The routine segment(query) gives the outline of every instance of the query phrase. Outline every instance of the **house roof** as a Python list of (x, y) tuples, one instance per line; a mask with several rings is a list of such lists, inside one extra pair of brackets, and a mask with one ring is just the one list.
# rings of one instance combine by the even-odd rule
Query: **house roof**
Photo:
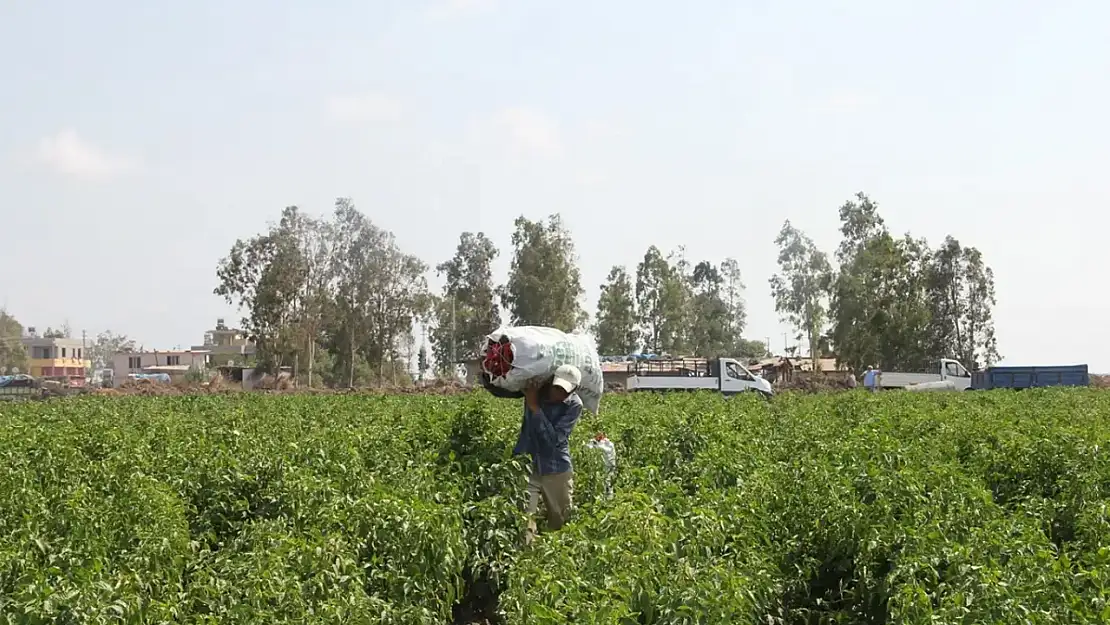
[[(818, 367), (820, 371), (826, 373), (831, 372), (848, 371), (845, 367), (838, 365), (835, 358), (820, 358), (818, 361)], [(813, 371), (812, 360), (808, 358), (796, 358), (798, 368), (803, 371)]]
[(795, 364), (788, 357), (773, 356), (775, 357), (764, 358), (750, 364), (746, 364), (746, 367), (750, 369), (756, 368), (760, 369), (769, 368), (778, 368)]

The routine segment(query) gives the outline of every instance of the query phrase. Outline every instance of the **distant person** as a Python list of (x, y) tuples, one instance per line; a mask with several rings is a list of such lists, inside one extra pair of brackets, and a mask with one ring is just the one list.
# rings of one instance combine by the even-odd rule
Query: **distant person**
[(849, 389), (856, 389), (858, 385), (856, 377), (853, 372), (848, 372), (845, 379), (846, 384)]
[(864, 387), (873, 393), (878, 391), (881, 381), (881, 371), (872, 366), (868, 366), (863, 378)]
[(541, 495), (545, 503), (547, 527), (553, 530), (561, 529), (573, 507), (573, 466), (569, 451), (569, 438), (582, 413), (582, 403), (575, 391), (581, 383), (581, 373), (575, 366), (559, 366), (549, 384), (531, 383), (525, 390), (524, 416), (514, 454), (531, 454), (532, 462), (528, 485), (529, 500), (527, 511), (529, 518), (526, 542), (531, 542), (536, 532), (535, 517)]

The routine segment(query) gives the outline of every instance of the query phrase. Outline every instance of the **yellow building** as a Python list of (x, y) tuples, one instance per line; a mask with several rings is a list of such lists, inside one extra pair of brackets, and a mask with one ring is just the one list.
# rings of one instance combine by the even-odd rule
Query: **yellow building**
[(81, 339), (57, 338), (47, 338), (31, 336), (22, 339), (28, 358), (28, 373), (34, 377), (62, 379), (72, 386), (84, 385), (91, 362), (86, 352), (86, 347)]

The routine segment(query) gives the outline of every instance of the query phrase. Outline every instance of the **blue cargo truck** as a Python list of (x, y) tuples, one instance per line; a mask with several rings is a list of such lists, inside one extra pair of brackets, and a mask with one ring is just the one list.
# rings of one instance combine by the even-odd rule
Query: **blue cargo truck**
[(1045, 366), (996, 366), (972, 373), (970, 390), (986, 390), (1002, 388), (1019, 389), (1054, 386), (1089, 386), (1090, 378), (1087, 364), (1081, 365)]

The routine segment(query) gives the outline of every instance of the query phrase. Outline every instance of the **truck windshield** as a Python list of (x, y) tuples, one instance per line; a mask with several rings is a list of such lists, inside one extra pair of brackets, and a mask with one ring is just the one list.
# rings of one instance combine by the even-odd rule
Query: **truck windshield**
[(751, 380), (752, 378), (750, 374), (735, 363), (730, 362), (726, 364), (726, 370), (730, 377), (741, 380)]
[(948, 362), (946, 365), (946, 375), (954, 377), (970, 377), (969, 375), (963, 367), (957, 363), (953, 362)]

